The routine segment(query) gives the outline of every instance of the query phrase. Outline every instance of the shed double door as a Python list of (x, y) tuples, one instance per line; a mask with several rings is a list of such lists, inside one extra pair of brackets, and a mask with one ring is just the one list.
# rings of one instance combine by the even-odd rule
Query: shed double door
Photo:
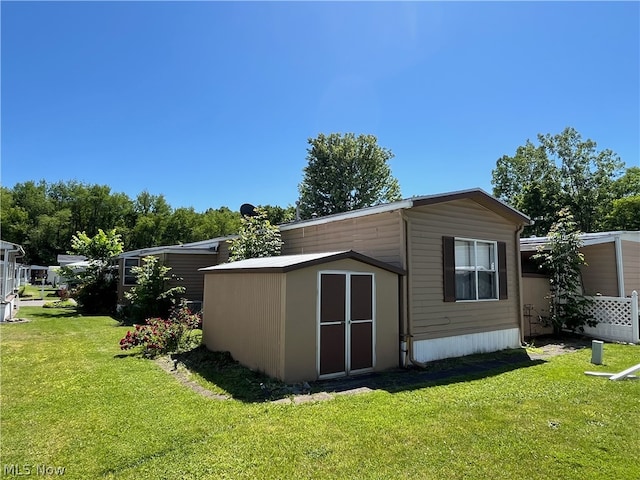
[(320, 280), (318, 324), (319, 332), (318, 364), (319, 376), (323, 378), (343, 376), (352, 373), (362, 373), (372, 370), (374, 366), (375, 311), (374, 302), (374, 275), (369, 273), (332, 272), (320, 274)]

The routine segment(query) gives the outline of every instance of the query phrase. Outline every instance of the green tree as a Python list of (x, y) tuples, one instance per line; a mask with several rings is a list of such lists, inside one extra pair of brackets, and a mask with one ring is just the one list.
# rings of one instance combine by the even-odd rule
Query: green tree
[(167, 319), (171, 308), (177, 305), (179, 299), (185, 292), (185, 286), (169, 286), (168, 282), (181, 280), (174, 275), (169, 274), (171, 268), (164, 265), (154, 256), (143, 257), (142, 264), (131, 269), (136, 278), (136, 285), (123, 295), (131, 303), (123, 313), (130, 322), (140, 322), (148, 318), (157, 317)]
[(584, 325), (595, 326), (596, 321), (585, 311), (592, 302), (582, 295), (581, 267), (586, 264), (584, 256), (580, 251), (582, 244), (579, 231), (571, 213), (566, 207), (558, 213), (558, 221), (553, 224), (548, 234), (549, 240), (546, 245), (540, 247), (537, 254), (532, 257), (541, 261), (541, 267), (549, 272), (550, 292), (550, 321), (556, 335), (563, 329), (584, 331)]
[(282, 245), (283, 245), (278, 227), (271, 224), (267, 218), (266, 210), (256, 207), (254, 216), (246, 216), (242, 218), (242, 222), (238, 238), (229, 241), (230, 261), (234, 261), (252, 258), (275, 256), (280, 255)]
[(86, 256), (89, 264), (85, 270), (72, 270), (67, 267), (62, 269), (62, 275), (71, 280), (78, 283), (78, 289), (74, 294), (80, 310), (85, 313), (114, 313), (117, 301), (117, 286), (118, 282), (117, 269), (115, 265), (115, 259), (123, 250), (123, 245), (120, 236), (115, 229), (104, 231), (100, 228), (95, 236), (90, 237), (84, 232), (78, 232), (72, 237), (70, 254)]
[(358, 209), (400, 199), (400, 188), (397, 180), (392, 175), (388, 162), (393, 156), (391, 151), (378, 145), (376, 137), (371, 135), (361, 135), (333, 133), (327, 136), (320, 134), (316, 139), (308, 138), (307, 165), (304, 169), (304, 178), (299, 186), (300, 200), (300, 212), (302, 218), (311, 218), (314, 214), (321, 216)]
[(543, 235), (558, 218), (558, 212), (565, 207), (569, 208), (580, 230), (590, 232), (606, 229), (605, 218), (610, 211), (616, 196), (614, 185), (623, 168), (623, 164), (614, 152), (607, 149), (598, 152), (596, 143), (590, 139), (584, 140), (575, 129), (568, 127), (562, 133), (555, 135), (538, 135), (539, 146), (535, 145), (528, 140), (524, 146), (518, 147), (513, 157), (505, 155), (499, 159), (492, 173), (493, 191), (494, 195), (527, 214), (537, 222), (525, 230), (525, 234)]
[(278, 206), (265, 205), (261, 205), (257, 207), (262, 209), (266, 212), (267, 218), (272, 225), (278, 225), (290, 222), (295, 220), (295, 207), (289, 206), (285, 208)]
[(193, 242), (199, 240), (195, 235), (197, 227), (200, 221), (200, 215), (192, 208), (179, 208), (173, 211), (169, 218), (168, 217), (163, 239), (163, 244), (170, 245)]
[(626, 169), (625, 173), (614, 182), (613, 187), (613, 192), (616, 199), (627, 197), (640, 195), (640, 167), (634, 166)]
[(239, 212), (235, 212), (226, 207), (221, 207), (217, 209), (209, 208), (200, 217), (199, 223), (194, 232), (195, 241), (202, 240), (239, 233), (241, 222), (241, 216)]
[(640, 195), (634, 195), (617, 199), (613, 201), (613, 207), (606, 219), (606, 223), (608, 230), (618, 230), (635, 231), (640, 230)]

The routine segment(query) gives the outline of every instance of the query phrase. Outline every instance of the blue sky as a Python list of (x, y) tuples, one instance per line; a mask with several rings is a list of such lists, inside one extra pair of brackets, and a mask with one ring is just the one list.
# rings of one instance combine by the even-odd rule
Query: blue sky
[(393, 150), (392, 173), (398, 178), (404, 197), (479, 187), (491, 192), (491, 171), (499, 158), (540, 133), (560, 133), (567, 125), (619, 154), (629, 167), (640, 163), (640, 4), (636, 2), (447, 3), (159, 2), (1, 2), (1, 122), (2, 185), (9, 187), (26, 180), (72, 180), (109, 185), (113, 192), (163, 194), (173, 207), (192, 206), (198, 211), (227, 205), (236, 211), (242, 203), (293, 205), (306, 163), (307, 139), (320, 133), (345, 132), (375, 134), (379, 144)]

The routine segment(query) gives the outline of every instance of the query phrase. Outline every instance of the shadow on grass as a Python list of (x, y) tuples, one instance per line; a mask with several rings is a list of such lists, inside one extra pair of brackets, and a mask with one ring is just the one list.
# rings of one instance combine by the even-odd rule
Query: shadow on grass
[(470, 381), (494, 376), (511, 371), (546, 363), (543, 359), (531, 359), (524, 349), (514, 349), (494, 353), (474, 355), (431, 362), (424, 368), (413, 367), (338, 379), (314, 382), (311, 387), (315, 390), (336, 393), (364, 387), (384, 390), (390, 393), (420, 389), (428, 386), (445, 385)]
[(331, 380), (317, 381), (306, 384), (287, 385), (274, 379), (244, 367), (234, 360), (228, 352), (210, 352), (204, 345), (187, 352), (171, 355), (171, 359), (182, 364), (189, 370), (222, 389), (235, 399), (245, 402), (256, 402), (271, 401), (296, 395), (321, 392), (338, 393), (365, 387), (374, 390), (380, 389), (393, 393), (423, 388), (427, 386), (443, 385), (491, 377), (510, 371), (540, 364), (546, 362), (540, 359), (532, 360), (524, 349), (517, 349), (432, 362), (426, 369), (412, 368), (378, 372)]
[(141, 357), (141, 354), (138, 352), (131, 352), (127, 353), (123, 353), (114, 355), (113, 358), (117, 358), (119, 359), (133, 357)]
[[(34, 316), (41, 319), (65, 318), (77, 318), (83, 316), (79, 313), (78, 313), (75, 307), (62, 307), (52, 308), (34, 307), (39, 308), (38, 312)], [(28, 308), (35, 308), (33, 307), (25, 307)], [(30, 315), (25, 315), (28, 317)]]
[(293, 389), (282, 383), (259, 372), (253, 371), (241, 365), (227, 352), (211, 352), (204, 345), (200, 346), (189, 351), (171, 355), (172, 360), (184, 365), (188, 370), (199, 375), (209, 382), (218, 386), (234, 399), (246, 402), (259, 402), (284, 398), (294, 393)]

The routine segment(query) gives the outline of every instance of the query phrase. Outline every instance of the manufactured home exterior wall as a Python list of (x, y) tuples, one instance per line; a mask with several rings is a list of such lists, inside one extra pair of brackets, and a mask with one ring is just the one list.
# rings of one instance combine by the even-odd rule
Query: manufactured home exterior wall
[(285, 381), (290, 383), (316, 379), (318, 374), (316, 361), (318, 344), (317, 331), (318, 273), (326, 270), (370, 273), (374, 273), (375, 283), (375, 358), (374, 371), (381, 371), (396, 367), (399, 363), (399, 314), (398, 275), (351, 259), (346, 259), (305, 268), (287, 273), (286, 317), (285, 340)]
[(623, 255), (624, 287), (625, 285), (625, 296), (630, 296), (634, 290), (640, 293), (640, 242), (635, 242), (622, 240), (621, 243)]
[(524, 335), (529, 337), (539, 335), (552, 333), (554, 329), (550, 326), (545, 326), (543, 322), (539, 317), (543, 317), (548, 319), (550, 312), (550, 300), (547, 298), (550, 292), (550, 286), (548, 277), (537, 274), (523, 274), (522, 282), (523, 286), (523, 307), (529, 305), (531, 309), (529, 319), (526, 315), (524, 318)]
[(581, 250), (588, 265), (581, 267), (582, 278), (584, 291), (585, 295), (593, 295), (600, 294), (606, 296), (619, 296), (618, 286), (615, 245), (614, 241), (605, 243), (583, 246)]
[[(416, 341), (493, 331), (520, 328), (519, 278), (520, 274), (516, 257), (519, 253), (515, 238), (516, 226), (501, 216), (467, 199), (415, 208), (406, 211), (408, 222), (408, 249), (409, 313), (414, 337)], [(497, 300), (462, 302), (443, 302), (443, 236), (448, 236), (491, 241), (501, 241), (506, 243), (507, 290), (508, 298), (504, 300)]]
[(353, 250), (381, 261), (395, 266), (404, 268), (402, 258), (403, 246), (402, 233), (403, 229), (401, 211), (391, 211), (361, 217), (351, 218), (315, 225), (283, 230), (281, 234), (284, 242), (282, 254), (287, 255), (346, 250)]
[[(169, 274), (183, 279), (179, 281), (173, 280), (168, 282), (170, 287), (181, 285), (185, 287), (186, 291), (184, 297), (190, 301), (202, 301), (204, 290), (204, 279), (203, 272), (199, 272), (198, 269), (210, 266), (217, 265), (219, 256), (215, 253), (207, 254), (198, 254), (186, 253), (182, 254), (170, 253), (160, 253), (162, 254), (146, 255), (137, 258), (142, 266), (142, 259), (147, 256), (155, 256), (165, 265), (171, 268)], [(118, 304), (125, 304), (125, 300), (124, 293), (131, 289), (132, 285), (123, 286), (124, 272), (124, 258), (119, 258), (118, 262), (119, 278), (117, 290), (118, 300)]]
[(160, 260), (167, 266), (171, 267), (169, 274), (183, 279), (181, 280), (172, 280), (168, 282), (171, 287), (183, 285), (186, 289), (184, 296), (188, 301), (202, 301), (204, 289), (204, 274), (197, 269), (217, 265), (217, 254), (187, 254), (165, 253), (160, 256)]
[(203, 309), (203, 340), (208, 349), (215, 351), (229, 351), (235, 360), (252, 369), (261, 371), (272, 377), (282, 378), (284, 374), (282, 348), (285, 309), (283, 303), (285, 292), (285, 275), (280, 273), (230, 273), (228, 274), (206, 274), (204, 282), (205, 295)]
[(131, 286), (127, 286), (123, 285), (124, 273), (124, 259), (119, 257), (118, 262), (118, 276), (117, 297), (117, 301), (118, 305), (124, 305), (126, 302), (124, 295), (127, 292), (133, 287)]

